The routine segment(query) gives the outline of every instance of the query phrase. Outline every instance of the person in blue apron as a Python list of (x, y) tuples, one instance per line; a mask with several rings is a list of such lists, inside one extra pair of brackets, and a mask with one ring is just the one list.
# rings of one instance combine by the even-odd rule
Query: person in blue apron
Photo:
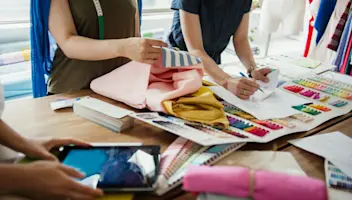
[[(237, 96), (242, 99), (247, 99), (257, 91), (260, 86), (253, 80), (260, 80), (266, 82), (270, 81), (266, 76), (271, 70), (267, 68), (261, 69), (257, 68), (248, 39), (249, 14), (253, 0), (172, 0), (172, 8), (174, 12), (173, 24), (168, 39), (169, 45), (176, 47), (182, 50), (187, 50), (191, 53), (201, 58), (206, 72), (215, 81), (226, 88)], [(218, 65), (221, 64), (221, 54), (227, 46), (232, 35), (233, 37), (233, 43), (237, 55), (247, 70), (248, 76), (254, 79), (242, 77), (243, 78), (233, 78), (222, 70)]]
[[(35, 97), (45, 96), (46, 92), (50, 94), (56, 94), (88, 89), (91, 81), (98, 77), (110, 72), (132, 60), (149, 64), (154, 64), (161, 53), (161, 47), (166, 47), (168, 44), (158, 40), (146, 39), (140, 38), (140, 21), (138, 9), (138, 0), (44, 0), (40, 1), (32, 0), (31, 5), (31, 14), (32, 32), (31, 36), (32, 54), (32, 63), (34, 94)], [(42, 38), (48, 37), (48, 31), (57, 44), (58, 48), (54, 51), (54, 55), (51, 62), (47, 62), (48, 56), (41, 58), (42, 53), (50, 46), (46, 45), (45, 50), (40, 49), (45, 45), (39, 45)], [(44, 73), (48, 76), (47, 87), (43, 88), (43, 84), (46, 84), (44, 77)], [(42, 25), (39, 20), (44, 20)]]

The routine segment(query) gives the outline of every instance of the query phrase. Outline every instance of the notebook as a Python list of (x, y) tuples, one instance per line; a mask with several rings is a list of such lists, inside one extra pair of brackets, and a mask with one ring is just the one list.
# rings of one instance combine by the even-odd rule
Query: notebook
[(238, 143), (218, 145), (208, 147), (199, 145), (189, 140), (182, 138), (178, 138), (170, 145), (162, 155), (161, 166), (161, 173), (158, 178), (158, 186), (156, 192), (156, 194), (160, 196), (175, 188), (180, 185), (181, 185), (183, 177), (189, 165), (211, 165), (217, 162), (229, 154), (243, 146), (246, 143)]
[(133, 118), (127, 116), (133, 112), (113, 105), (97, 99), (89, 97), (85, 97), (80, 100), (75, 102), (73, 106), (73, 111), (78, 115), (89, 120), (94, 122), (111, 130), (115, 132), (119, 132), (124, 131), (132, 127), (134, 122)]

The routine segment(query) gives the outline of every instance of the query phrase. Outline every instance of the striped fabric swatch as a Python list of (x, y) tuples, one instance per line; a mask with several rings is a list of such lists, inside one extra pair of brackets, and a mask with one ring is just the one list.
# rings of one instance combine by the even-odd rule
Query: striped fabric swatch
[(189, 53), (185, 51), (180, 51), (173, 49), (166, 48), (162, 48), (162, 67), (166, 68), (177, 67), (187, 67), (196, 65), (201, 63), (201, 60), (195, 56), (194, 56)]

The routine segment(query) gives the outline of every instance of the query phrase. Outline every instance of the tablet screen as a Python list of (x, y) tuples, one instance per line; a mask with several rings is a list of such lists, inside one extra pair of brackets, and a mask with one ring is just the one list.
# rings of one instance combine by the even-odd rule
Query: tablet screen
[(145, 188), (152, 188), (155, 183), (158, 172), (159, 158), (159, 154), (160, 148), (156, 146), (131, 146), (123, 147), (120, 146), (116, 147), (92, 147), (88, 148), (72, 147), (65, 147), (61, 152), (59, 157), (63, 164), (74, 168), (86, 174), (86, 178), (98, 175), (99, 179), (96, 186), (99, 188), (115, 191), (120, 189)]

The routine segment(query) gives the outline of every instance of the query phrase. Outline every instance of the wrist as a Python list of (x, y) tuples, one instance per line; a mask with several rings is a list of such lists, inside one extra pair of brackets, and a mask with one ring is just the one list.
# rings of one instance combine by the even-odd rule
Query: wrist
[(114, 51), (116, 59), (118, 57), (124, 57), (128, 58), (128, 48), (126, 48), (130, 45), (132, 45), (131, 42), (131, 38), (125, 38), (127, 39), (123, 39), (115, 40), (115, 41), (113, 45), (115, 47)]
[(218, 84), (223, 87), (227, 89), (228, 87), (228, 81), (233, 77), (229, 76), (227, 76), (217, 81)]
[(257, 69), (257, 66), (254, 64), (250, 64), (247, 68), (247, 73), (249, 77), (252, 77), (252, 72)]
[(2, 180), (0, 183), (0, 193), (3, 194), (15, 194), (20, 192), (25, 189), (26, 182), (29, 182), (33, 180), (26, 179), (26, 169), (24, 169), (24, 165), (20, 165), (18, 164), (14, 165), (10, 164), (2, 164), (4, 165), (0, 165), (0, 176)]

